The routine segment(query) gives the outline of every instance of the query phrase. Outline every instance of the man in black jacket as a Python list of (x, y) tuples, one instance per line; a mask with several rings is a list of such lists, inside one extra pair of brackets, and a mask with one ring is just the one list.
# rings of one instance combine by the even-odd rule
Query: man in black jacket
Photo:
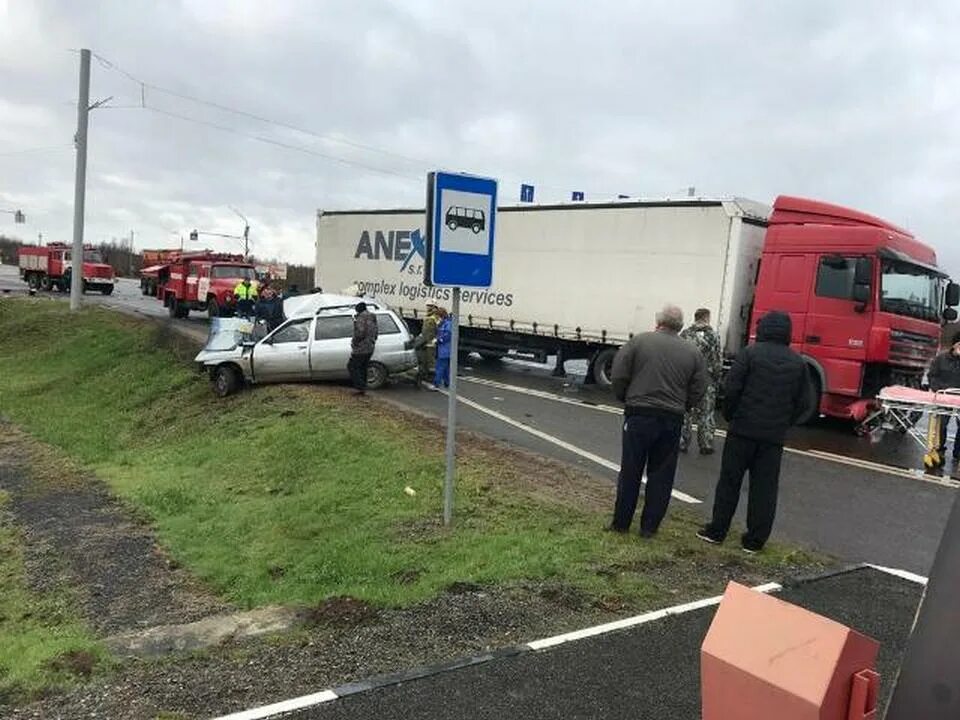
[(677, 467), (680, 437), (684, 414), (699, 404), (706, 390), (707, 376), (703, 356), (694, 344), (677, 337), (683, 326), (683, 312), (678, 306), (667, 305), (656, 315), (656, 331), (637, 334), (618, 351), (614, 361), (611, 379), (615, 396), (625, 404), (622, 438), (622, 455), (613, 520), (609, 529), (622, 533), (628, 532), (636, 510), (642, 478), (646, 469), (647, 482), (640, 522), (640, 535), (648, 539), (655, 535), (668, 509)]
[[(960, 331), (952, 337), (951, 347), (938, 355), (930, 366), (928, 374), (928, 383), (931, 390), (938, 391), (948, 389), (960, 388)], [(949, 418), (941, 418), (939, 449), (942, 458), (946, 452)], [(956, 422), (957, 428), (953, 448), (953, 456), (954, 462), (960, 460), (960, 422)]]
[(742, 548), (751, 554), (761, 550), (771, 534), (776, 511), (779, 477), (784, 438), (788, 429), (803, 415), (808, 388), (807, 370), (804, 362), (790, 347), (792, 324), (788, 314), (772, 310), (758, 322), (756, 343), (741, 350), (728, 374), (725, 385), (724, 415), (729, 424), (711, 522), (698, 533), (699, 538), (712, 543), (721, 543), (727, 535), (738, 504), (744, 473), (750, 472), (747, 531), (742, 538)]

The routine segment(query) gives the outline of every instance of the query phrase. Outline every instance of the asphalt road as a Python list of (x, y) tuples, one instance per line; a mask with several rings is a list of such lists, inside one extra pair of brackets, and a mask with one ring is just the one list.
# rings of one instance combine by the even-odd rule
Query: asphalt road
[[(895, 468), (918, 468), (919, 456), (911, 438), (892, 433), (872, 438), (856, 438), (847, 426), (823, 422), (813, 427), (796, 429), (790, 439), (791, 451), (785, 455), (776, 535), (835, 555), (845, 560), (898, 567), (924, 574), (929, 570), (956, 487), (927, 481), (910, 472), (878, 470), (861, 464), (848, 464), (847, 458), (861, 459)], [(583, 384), (581, 377), (552, 378), (548, 369), (523, 362), (473, 363), (464, 367), (461, 397), (459, 423), (463, 427), (615, 479), (620, 455), (620, 414), (608, 393)], [(707, 458), (694, 454), (683, 457), (677, 479), (677, 489), (703, 502), (695, 507), (708, 514), (720, 462), (720, 452)], [(142, 296), (135, 280), (119, 280), (113, 296), (87, 295), (85, 300), (148, 316), (166, 317), (166, 311), (156, 299)], [(398, 383), (382, 395), (424, 412), (445, 416), (446, 397)], [(206, 338), (207, 320), (198, 312), (175, 324), (198, 339)], [(11, 285), (23, 290), (13, 267), (0, 266), (0, 291)], [(826, 460), (820, 453), (834, 453), (835, 457)], [(717, 450), (722, 451), (722, 439), (718, 439)]]
[[(348, 696), (289, 716), (301, 720), (351, 720), (355, 718), (377, 718), (381, 720), (417, 720), (529, 718), (539, 720), (594, 718), (633, 720), (693, 720), (700, 717), (699, 649), (716, 609), (706, 609), (537, 652), (522, 654)], [(776, 596), (837, 621), (881, 642), (877, 668), (881, 674), (881, 708), (890, 695), (921, 592), (921, 586), (868, 569), (789, 587)]]

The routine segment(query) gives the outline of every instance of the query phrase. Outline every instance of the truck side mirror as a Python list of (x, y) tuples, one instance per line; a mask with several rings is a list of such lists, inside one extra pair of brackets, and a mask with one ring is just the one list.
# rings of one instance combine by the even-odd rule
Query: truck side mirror
[(942, 316), (944, 320), (949, 323), (957, 320), (958, 314), (957, 310), (952, 307), (948, 307), (944, 309)]
[(947, 286), (945, 296), (945, 305), (951, 308), (960, 305), (960, 284), (951, 281)]

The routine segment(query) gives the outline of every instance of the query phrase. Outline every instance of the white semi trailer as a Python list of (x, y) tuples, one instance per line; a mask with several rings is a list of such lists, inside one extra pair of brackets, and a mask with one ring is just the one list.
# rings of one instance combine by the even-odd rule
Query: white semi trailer
[[(589, 377), (603, 385), (609, 384), (610, 364), (617, 348), (635, 333), (653, 329), (655, 312), (668, 302), (678, 304), (690, 320), (698, 307), (710, 308), (727, 356), (737, 351), (747, 340), (753, 295), (770, 207), (745, 199), (686, 199), (512, 206), (498, 209), (494, 285), (488, 290), (463, 290), (460, 326), (462, 347), (492, 358), (510, 353), (546, 361), (550, 355), (561, 360), (584, 359), (590, 362)], [(363, 294), (391, 305), (417, 330), (429, 299), (449, 307), (451, 291), (422, 284), (424, 209), (317, 211), (316, 282), (330, 292), (354, 286)]]

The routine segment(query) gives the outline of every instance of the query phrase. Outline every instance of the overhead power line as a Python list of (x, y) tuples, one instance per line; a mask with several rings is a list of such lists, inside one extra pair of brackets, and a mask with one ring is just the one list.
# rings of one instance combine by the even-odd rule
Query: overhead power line
[(55, 146), (44, 146), (11, 151), (4, 151), (0, 152), (0, 157), (12, 156), (24, 154), (60, 151), (73, 148), (73, 145), (57, 145)]
[[(290, 130), (328, 142), (340, 144), (391, 157), (426, 167), (432, 167), (435, 163), (429, 160), (416, 158), (333, 135), (321, 133), (281, 120), (271, 118), (245, 110), (236, 108), (157, 85), (138, 78), (115, 63), (93, 52), (93, 54), (102, 67), (115, 71), (142, 87), (198, 104), (207, 106), (221, 111)], [(141, 93), (142, 106), (145, 106), (145, 94)]]

